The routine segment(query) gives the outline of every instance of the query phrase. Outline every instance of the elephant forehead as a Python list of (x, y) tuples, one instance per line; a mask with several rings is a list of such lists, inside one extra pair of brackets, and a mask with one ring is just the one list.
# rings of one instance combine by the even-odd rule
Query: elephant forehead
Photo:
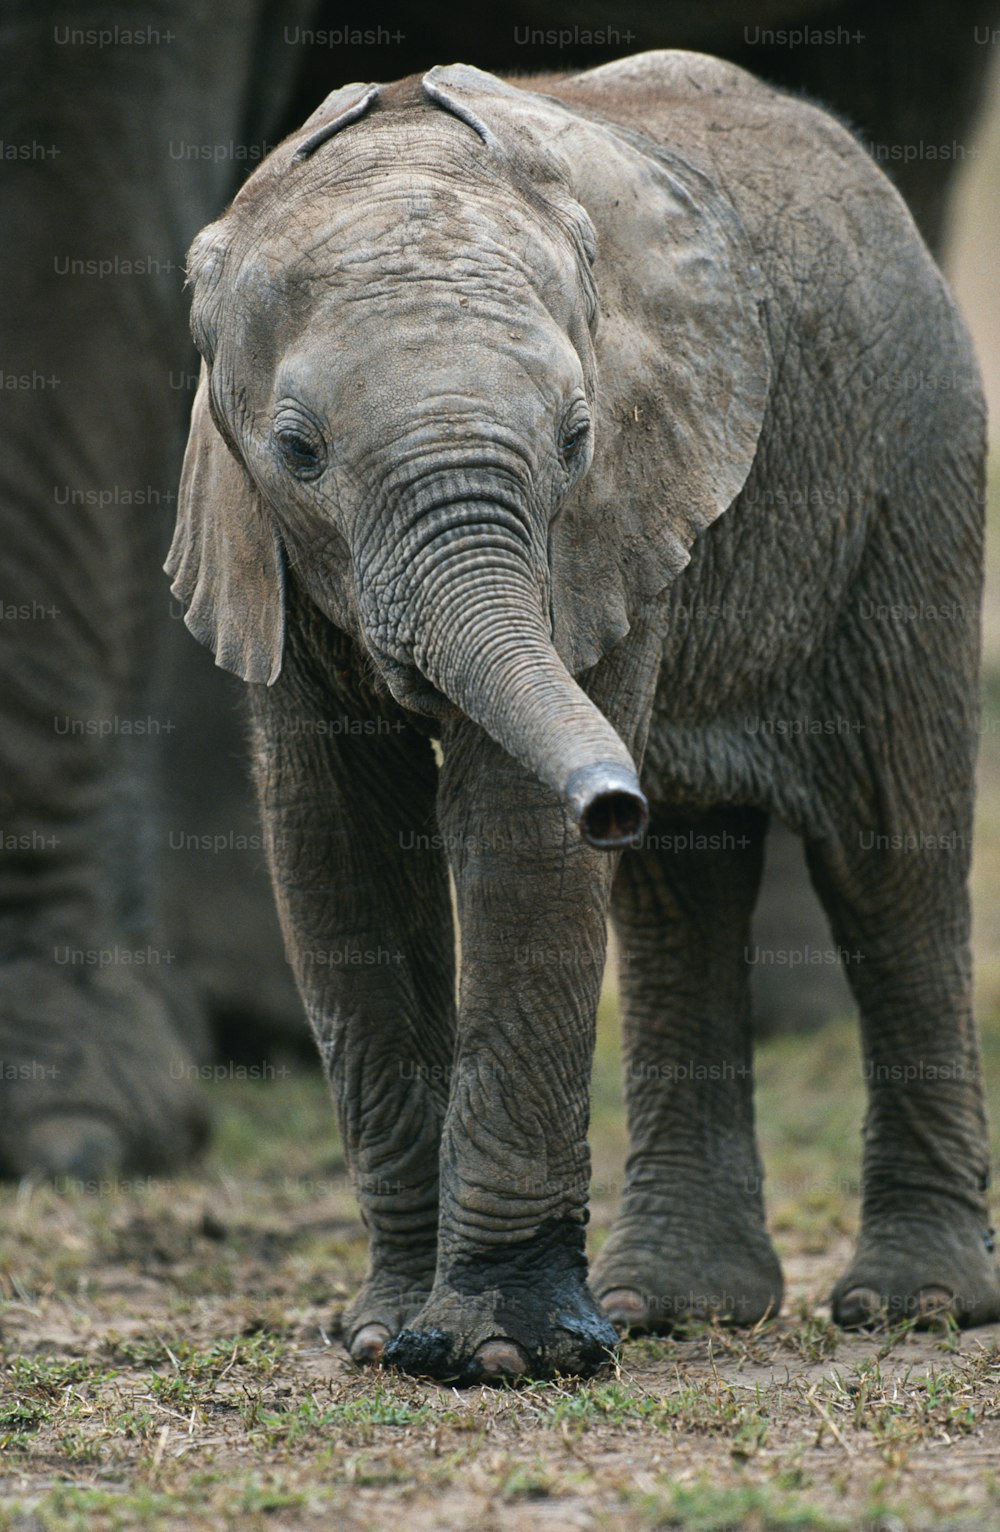
[(314, 303), (318, 291), (335, 290), (350, 298), (375, 299), (403, 295), (410, 282), (481, 292), (492, 288), (518, 296), (531, 289), (563, 307), (579, 302), (578, 265), (572, 244), (556, 221), (503, 183), (490, 188), (467, 176), (397, 165), (373, 170), (372, 176), (299, 192), (282, 207), (273, 207), (242, 234), (236, 249), (236, 286), (243, 302), (276, 298), (293, 308)]
[(346, 305), (331, 293), (280, 359), (273, 382), (274, 396), (307, 399), (319, 413), (343, 422), (355, 416), (359, 436), (366, 436), (377, 415), (380, 426), (416, 427), (421, 420), (484, 418), (524, 423), (557, 407), (564, 397), (584, 384), (585, 369), (570, 340), (534, 296), (513, 317), (504, 305), (488, 297), (467, 308), (455, 295), (433, 284), (407, 290), (406, 305), (372, 310), (370, 304)]
[(298, 331), (311, 346), (313, 337), (346, 353), (367, 353), (384, 345), (398, 352), (443, 346), (453, 353), (485, 347), (502, 351), (521, 345), (548, 348), (549, 342), (565, 335), (565, 327), (555, 320), (562, 315), (558, 289), (548, 285), (541, 293), (525, 274), (515, 268), (481, 270), (459, 261), (451, 268), (414, 272), (404, 278), (378, 265), (367, 280), (338, 282), (304, 305), (305, 322)]

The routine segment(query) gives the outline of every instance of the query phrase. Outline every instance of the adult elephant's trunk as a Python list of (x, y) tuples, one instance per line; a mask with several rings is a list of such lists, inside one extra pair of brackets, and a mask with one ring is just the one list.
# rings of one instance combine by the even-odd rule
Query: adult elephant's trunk
[(504, 537), (485, 553), (467, 524), (441, 566), (420, 582), (413, 611), (413, 661), (427, 680), (556, 793), (571, 813), (588, 844), (608, 850), (627, 845), (643, 832), (649, 812), (630, 753), (616, 732), (575, 681), (557, 655), (542, 616), (539, 590), (521, 548), (515, 549)]

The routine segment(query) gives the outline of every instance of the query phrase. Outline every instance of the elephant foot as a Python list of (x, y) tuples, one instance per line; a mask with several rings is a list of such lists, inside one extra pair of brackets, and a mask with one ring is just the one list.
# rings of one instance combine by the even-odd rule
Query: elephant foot
[(56, 1111), (40, 1115), (29, 1123), (20, 1147), (20, 1163), (32, 1172), (54, 1180), (68, 1179), (85, 1182), (99, 1182), (120, 1177), (124, 1168), (125, 1148), (122, 1136), (113, 1123), (95, 1114), (69, 1110), (64, 1113)]
[(622, 1331), (665, 1333), (693, 1321), (711, 1321), (736, 1326), (753, 1325), (778, 1313), (784, 1292), (780, 1263), (763, 1226), (736, 1231), (731, 1227), (700, 1228), (697, 1244), (690, 1239), (692, 1219), (687, 1224), (675, 1217), (665, 1220), (642, 1219), (637, 1226), (620, 1225), (614, 1230), (595, 1265), (590, 1284), (609, 1319)]
[(116, 965), (95, 968), (67, 963), (64, 967), (38, 957), (18, 959), (3, 968), (0, 1008), (0, 1176), (17, 1177), (33, 1174), (55, 1179), (68, 1178), (99, 1189), (119, 1177), (174, 1171), (199, 1151), (208, 1136), (208, 1116), (197, 1079), (197, 1065), (175, 1029), (177, 1007), (186, 1005), (179, 985), (174, 1007), (165, 982)]
[(549, 1221), (531, 1239), (454, 1256), (419, 1312), (385, 1347), (384, 1362), (408, 1373), (462, 1385), (594, 1374), (608, 1363), (617, 1348), (617, 1334), (587, 1288), (583, 1223), (569, 1219)]
[(458, 1293), (436, 1291), (408, 1329), (401, 1330), (385, 1348), (384, 1363), (407, 1373), (461, 1385), (488, 1384), (565, 1376), (591, 1376), (610, 1362), (617, 1347), (617, 1333), (582, 1284), (575, 1295), (522, 1291), (484, 1294), (473, 1300)]
[(993, 1231), (965, 1207), (956, 1203), (954, 1214), (945, 1221), (940, 1203), (922, 1217), (911, 1207), (905, 1217), (880, 1215), (875, 1233), (863, 1230), (855, 1260), (833, 1290), (831, 1302), (834, 1321), (845, 1328), (874, 1328), (909, 1320), (918, 1328), (927, 1328), (950, 1321), (969, 1327), (1000, 1320), (1000, 1275), (993, 1253)]
[[(345, 1311), (342, 1322), (343, 1342), (352, 1360), (359, 1365), (376, 1365), (381, 1363), (388, 1343), (411, 1322), (428, 1298), (433, 1281), (434, 1255), (432, 1251), (430, 1261), (414, 1259), (413, 1269), (405, 1276), (395, 1277), (383, 1271), (370, 1275), (363, 1287)], [(416, 1274), (423, 1266), (426, 1271), (426, 1279), (422, 1281)]]

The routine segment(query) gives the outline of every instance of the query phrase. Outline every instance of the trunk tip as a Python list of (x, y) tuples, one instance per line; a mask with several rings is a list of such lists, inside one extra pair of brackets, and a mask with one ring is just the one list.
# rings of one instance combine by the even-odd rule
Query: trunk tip
[(599, 849), (617, 849), (634, 844), (640, 839), (648, 823), (649, 813), (647, 800), (642, 792), (634, 771), (617, 763), (599, 763), (576, 770), (568, 781), (565, 795), (574, 818), (584, 839), (592, 846)]

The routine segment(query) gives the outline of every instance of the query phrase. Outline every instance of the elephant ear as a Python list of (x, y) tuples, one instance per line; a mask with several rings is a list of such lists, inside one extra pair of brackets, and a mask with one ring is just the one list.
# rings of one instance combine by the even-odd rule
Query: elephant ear
[(687, 565), (693, 540), (731, 505), (745, 483), (755, 456), (769, 391), (769, 356), (761, 315), (761, 286), (746, 233), (732, 205), (707, 173), (632, 131), (511, 85), (467, 65), (433, 69), (423, 82), (429, 96), (476, 127), (489, 150), (505, 159), (514, 178), (540, 193), (563, 230), (576, 215), (579, 249), (586, 249), (591, 224), (597, 239), (592, 274), (597, 289), (595, 451), (591, 467), (553, 523), (550, 543), (555, 645), (573, 673), (589, 668), (624, 635), (638, 611)]
[(257, 489), (218, 432), (210, 413), (208, 368), (202, 363), (182, 472), (175, 533), (165, 567), (172, 580), (172, 593), (186, 605), (185, 623), (196, 638), (213, 651), (218, 665), (247, 681), (274, 684), (281, 671), (285, 625), (285, 555), (274, 523)]
[(308, 159), (319, 148), (344, 128), (365, 114), (378, 97), (380, 88), (377, 84), (356, 82), (337, 89), (328, 95), (306, 121), (294, 137), (292, 158), (295, 163)]
[[(212, 417), (208, 367), (203, 359), (182, 472), (176, 529), (165, 568), (172, 580), (172, 591), (186, 606), (185, 622), (193, 634), (213, 651), (218, 665), (247, 681), (274, 684), (281, 672), (285, 629), (285, 556), (277, 528), (255, 485), (218, 430)], [(303, 161), (372, 106), (379, 93), (378, 85), (356, 82), (331, 92), (298, 132), (283, 143), (237, 193), (231, 212), (199, 232), (189, 252), (188, 273), (194, 284), (191, 325), (198, 348), (210, 365), (214, 361), (234, 212), (252, 216), (255, 199), (268, 195)]]

